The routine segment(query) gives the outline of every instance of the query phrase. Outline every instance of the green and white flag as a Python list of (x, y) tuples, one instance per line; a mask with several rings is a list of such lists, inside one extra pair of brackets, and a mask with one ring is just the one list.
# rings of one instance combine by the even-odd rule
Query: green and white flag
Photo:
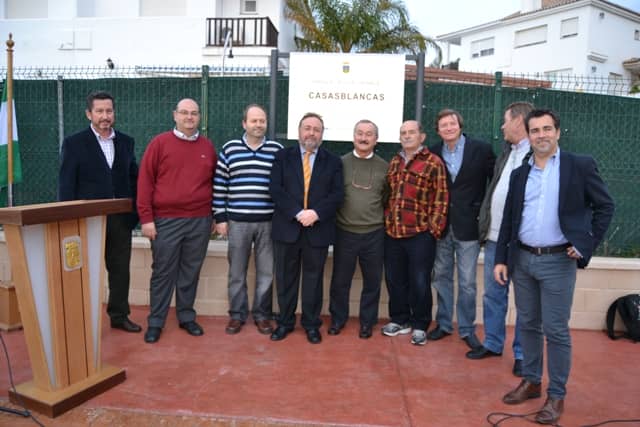
[[(8, 185), (8, 123), (7, 110), (8, 108), (7, 99), (6, 80), (2, 92), (2, 102), (0, 110), (0, 187), (4, 187)], [(13, 183), (17, 183), (22, 181), (22, 171), (19, 151), (18, 134), (16, 119), (15, 101), (12, 100), (13, 105), (12, 130), (13, 137), (12, 146), (12, 152), (13, 162), (12, 166), (13, 172)]]

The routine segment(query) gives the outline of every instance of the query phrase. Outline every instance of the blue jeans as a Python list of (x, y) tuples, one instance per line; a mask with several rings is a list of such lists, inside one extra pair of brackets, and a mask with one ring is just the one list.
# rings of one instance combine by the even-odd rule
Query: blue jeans
[(385, 274), (389, 298), (389, 315), (392, 322), (402, 325), (409, 324), (413, 329), (426, 330), (431, 322), (432, 300), (430, 285), (430, 278), (434, 260), (436, 242), (434, 237), (428, 232), (423, 232), (411, 237), (403, 238), (395, 238), (385, 235), (384, 258)]
[[(484, 285), (483, 308), (483, 316), (485, 336), (483, 346), (489, 350), (496, 353), (502, 353), (506, 334), (505, 321), (508, 308), (508, 304), (509, 282), (503, 286), (497, 283), (494, 279), (493, 273), (496, 248), (496, 242), (490, 240), (486, 242), (484, 250)], [(523, 360), (522, 349), (520, 344), (519, 321), (518, 315), (516, 319), (515, 334), (512, 347), (515, 360)]]
[(516, 305), (520, 319), (520, 330), (524, 357), (523, 362), (523, 374), (525, 379), (538, 385), (541, 381), (543, 366), (544, 336), (547, 342), (547, 368), (549, 377), (548, 396), (554, 399), (563, 399), (566, 393), (566, 386), (571, 366), (571, 341), (569, 322), (575, 286), (577, 265), (576, 260), (569, 258), (565, 252), (538, 256), (523, 250), (519, 250), (512, 274), (514, 285)]
[(460, 241), (455, 238), (450, 228), (444, 237), (437, 244), (436, 257), (434, 267), (433, 287), (437, 290), (437, 309), (436, 320), (440, 329), (449, 333), (453, 332), (454, 279), (454, 265), (457, 265), (458, 284), (457, 313), (458, 330), (462, 338), (472, 335), (475, 331), (476, 303), (476, 281), (477, 261), (480, 250), (480, 245), (478, 241)]

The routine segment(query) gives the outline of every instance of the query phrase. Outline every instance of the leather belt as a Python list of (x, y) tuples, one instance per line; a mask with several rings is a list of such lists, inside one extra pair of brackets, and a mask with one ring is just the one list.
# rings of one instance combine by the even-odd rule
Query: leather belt
[(567, 243), (560, 245), (544, 247), (535, 247), (529, 246), (519, 241), (519, 246), (520, 248), (538, 256), (547, 254), (551, 254), (558, 253), (566, 251), (567, 248), (571, 247), (571, 243)]

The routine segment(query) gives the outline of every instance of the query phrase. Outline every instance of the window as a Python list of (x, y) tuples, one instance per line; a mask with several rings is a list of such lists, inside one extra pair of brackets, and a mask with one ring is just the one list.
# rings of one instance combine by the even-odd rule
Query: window
[(471, 42), (471, 57), (474, 58), (493, 55), (494, 53), (494, 37), (478, 40)]
[(640, 30), (636, 29), (634, 32), (634, 40), (639, 41), (640, 41)]
[(567, 19), (561, 21), (560, 38), (566, 38), (576, 36), (578, 35), (578, 16), (573, 18)]
[(140, 16), (186, 16), (187, 10), (186, 0), (140, 0)]
[(546, 43), (547, 37), (547, 25), (543, 25), (518, 31), (515, 32), (515, 46), (516, 48), (534, 45), (537, 44)]
[(256, 14), (257, 12), (257, 1), (255, 0), (241, 0), (241, 13), (244, 14)]
[(46, 18), (48, 15), (48, 5), (47, 0), (6, 0), (5, 7), (5, 15), (6, 19), (18, 19), (41, 18)]

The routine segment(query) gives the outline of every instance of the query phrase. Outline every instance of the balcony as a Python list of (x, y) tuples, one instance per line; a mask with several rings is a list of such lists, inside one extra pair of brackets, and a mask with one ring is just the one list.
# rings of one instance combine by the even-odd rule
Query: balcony
[(207, 18), (207, 47), (223, 47), (227, 34), (231, 32), (231, 42), (234, 47), (277, 47), (278, 32), (268, 17), (262, 17), (260, 18)]

